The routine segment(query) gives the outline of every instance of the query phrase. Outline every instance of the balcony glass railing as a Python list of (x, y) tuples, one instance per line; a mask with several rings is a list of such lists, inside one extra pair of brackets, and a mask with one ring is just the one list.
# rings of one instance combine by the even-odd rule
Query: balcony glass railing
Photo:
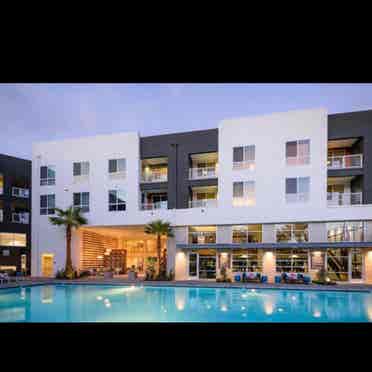
[(143, 210), (150, 210), (167, 209), (168, 207), (168, 202), (166, 201), (160, 201), (162, 202), (148, 203), (142, 203), (140, 207), (142, 211)]
[(245, 169), (254, 170), (255, 168), (255, 161), (253, 160), (247, 160), (245, 161), (237, 161), (233, 162), (233, 168), (234, 170), (239, 169)]
[(195, 232), (190, 232), (189, 235), (189, 244), (215, 244), (216, 242), (216, 232), (206, 231), (199, 231)]
[(337, 169), (358, 168), (362, 168), (363, 164), (363, 155), (361, 154), (352, 154), (354, 155), (333, 156), (329, 156), (328, 158), (327, 165), (329, 169)]
[(13, 223), (17, 223), (28, 224), (29, 222), (29, 213), (27, 212), (22, 212), (20, 213), (12, 213), (12, 221)]
[(362, 203), (362, 192), (348, 193), (333, 192), (329, 192), (328, 194), (327, 192), (327, 202), (328, 206), (334, 206), (353, 205), (361, 205)]
[(141, 182), (148, 182), (146, 183), (155, 182), (167, 182), (167, 173), (146, 173), (141, 175)]
[(190, 168), (189, 171), (189, 179), (196, 179), (213, 178), (217, 177), (217, 168), (215, 167), (197, 167), (195, 168)]
[(189, 203), (189, 208), (212, 208), (217, 207), (217, 199), (201, 199), (199, 200), (190, 200)]
[(17, 197), (25, 198), (29, 198), (29, 189), (24, 188), (12, 187), (12, 196)]

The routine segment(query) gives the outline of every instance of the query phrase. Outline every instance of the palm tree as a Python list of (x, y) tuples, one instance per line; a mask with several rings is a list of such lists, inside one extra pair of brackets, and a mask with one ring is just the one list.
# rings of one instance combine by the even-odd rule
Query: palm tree
[(55, 208), (57, 216), (53, 217), (49, 217), (50, 223), (57, 226), (64, 226), (66, 230), (66, 256), (65, 273), (66, 277), (72, 277), (73, 271), (71, 253), (71, 234), (73, 228), (77, 229), (81, 226), (88, 223), (87, 219), (80, 214), (81, 212), (80, 208), (74, 208), (72, 206), (65, 210)]
[[(161, 237), (164, 236), (168, 237), (172, 237), (174, 236), (169, 222), (165, 222), (159, 219), (160, 220), (155, 220), (151, 222), (145, 226), (144, 231), (147, 234), (156, 235), (157, 239), (157, 258), (158, 266), (157, 264), (158, 271), (158, 275), (160, 275), (160, 271), (161, 249)], [(164, 259), (165, 261), (165, 256)]]

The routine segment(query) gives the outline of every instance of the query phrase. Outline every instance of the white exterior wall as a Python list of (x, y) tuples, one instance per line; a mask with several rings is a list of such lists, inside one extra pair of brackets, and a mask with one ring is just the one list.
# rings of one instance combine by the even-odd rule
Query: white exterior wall
[[(142, 225), (159, 218), (170, 221), (172, 225), (182, 227), (192, 225), (227, 225), (257, 223), (271, 224), (263, 229), (263, 242), (271, 242), (274, 237), (273, 224), (291, 222), (313, 222), (347, 220), (372, 220), (372, 206), (368, 205), (334, 208), (327, 207), (326, 193), (327, 175), (327, 112), (323, 109), (314, 109), (238, 119), (224, 120), (219, 126), (219, 147), (218, 208), (170, 210), (140, 211), (139, 206), (140, 193), (139, 188), (140, 172), (139, 137), (138, 133), (127, 133), (34, 144), (33, 149), (32, 182), (33, 186), (32, 199), (33, 218), (32, 231), (32, 275), (41, 275), (40, 253), (55, 253), (55, 270), (63, 267), (65, 258), (65, 238), (63, 229), (49, 225), (48, 216), (40, 216), (40, 195), (55, 193), (57, 207), (66, 208), (71, 205), (73, 192), (90, 192), (90, 212), (86, 214), (90, 225), (98, 226), (107, 225)], [(308, 203), (295, 203), (287, 205), (285, 201), (285, 177), (310, 176), (310, 199)], [(288, 141), (310, 139), (310, 164), (303, 166), (286, 166), (285, 145)], [(232, 207), (233, 181), (255, 180), (256, 184), (256, 205), (251, 207)], [(233, 146), (256, 145), (256, 167), (254, 171), (246, 170), (233, 170)], [(108, 190), (117, 186), (127, 191), (127, 207), (125, 212), (108, 212)], [(108, 177), (108, 159), (126, 158), (127, 168), (127, 179), (111, 181)], [(73, 184), (73, 162), (90, 161), (90, 175), (88, 183)], [(40, 186), (40, 169), (41, 165), (54, 165), (56, 169), (56, 186)], [(177, 253), (175, 245), (184, 233), (187, 243), (187, 229), (181, 228), (174, 239), (170, 239), (171, 253), (177, 263)], [(227, 226), (220, 226), (217, 231), (217, 240), (222, 243), (228, 243), (227, 238), (231, 236), (231, 228)], [(186, 263), (180, 254), (178, 258), (182, 264), (182, 268), (176, 268), (176, 275), (183, 278)], [(75, 265), (80, 258), (77, 253), (73, 258)], [(74, 239), (74, 244), (79, 247), (79, 239)]]

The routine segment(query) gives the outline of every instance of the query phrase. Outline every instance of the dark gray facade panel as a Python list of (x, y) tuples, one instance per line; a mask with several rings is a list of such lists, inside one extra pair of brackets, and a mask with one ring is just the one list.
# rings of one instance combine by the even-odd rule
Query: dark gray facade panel
[[(140, 138), (140, 155), (141, 159), (164, 157), (168, 157), (168, 209), (182, 209), (188, 207), (189, 189), (189, 175), (190, 155), (199, 153), (218, 152), (218, 129), (211, 129), (209, 130), (195, 131), (182, 133), (145, 137)], [(202, 185), (215, 185), (215, 179), (208, 182)], [(153, 187), (146, 186), (147, 190), (156, 188), (154, 184)]]
[[(363, 202), (367, 204), (372, 204), (372, 119), (372, 110), (365, 111), (328, 115), (328, 139), (330, 140), (350, 138), (359, 138), (362, 140), (355, 144), (354, 152), (361, 151), (363, 154), (363, 168), (362, 172), (363, 176)], [(352, 170), (346, 170), (342, 173), (337, 175), (354, 175)], [(337, 174), (333, 173), (342, 171), (329, 171), (327, 175), (332, 176)]]
[[(32, 220), (31, 211), (31, 202), (32, 198), (31, 189), (31, 161), (0, 154), (0, 172), (4, 177), (4, 191), (2, 195), (0, 195), (0, 200), (2, 201), (4, 213), (3, 222), (0, 222), (0, 233), (23, 233), (27, 234), (27, 247), (6, 247), (0, 246), (0, 265), (11, 266), (15, 265), (20, 272), (21, 258), (22, 253), (27, 255), (27, 269), (30, 274), (31, 258), (31, 224)], [(15, 202), (21, 200), (25, 207), (30, 213), (30, 217), (29, 224), (12, 223), (11, 214), (11, 205)], [(29, 198), (18, 198), (12, 196), (12, 187), (21, 187), (28, 188), (30, 191)], [(3, 250), (10, 250), (10, 256), (3, 256)]]

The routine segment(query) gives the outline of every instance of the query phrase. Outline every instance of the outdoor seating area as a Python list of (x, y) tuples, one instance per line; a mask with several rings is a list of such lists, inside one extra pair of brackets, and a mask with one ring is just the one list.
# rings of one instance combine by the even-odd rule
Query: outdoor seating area
[(21, 272), (15, 272), (14, 275), (9, 275), (9, 273), (7, 272), (4, 272), (0, 273), (0, 285), (3, 284), (8, 284), (13, 282), (17, 283), (21, 281), (26, 280), (27, 277)]
[(234, 281), (237, 282), (248, 282), (263, 283), (267, 283), (268, 279), (269, 278), (265, 275), (260, 274), (262, 273), (256, 272), (242, 272), (244, 273), (235, 274), (234, 277)]
[(277, 284), (281, 283), (292, 284), (310, 284), (311, 282), (311, 277), (303, 274), (304, 273), (299, 273), (293, 272), (287, 273), (285, 272), (280, 275), (276, 276), (275, 277), (275, 283)]

